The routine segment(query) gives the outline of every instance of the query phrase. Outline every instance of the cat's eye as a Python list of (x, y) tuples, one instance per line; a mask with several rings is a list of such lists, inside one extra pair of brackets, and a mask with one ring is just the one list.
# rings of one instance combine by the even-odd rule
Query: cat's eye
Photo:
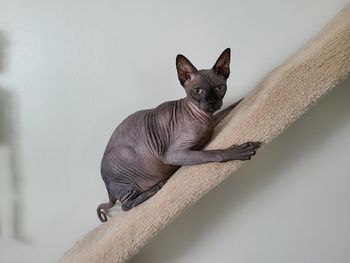
[(194, 94), (199, 95), (203, 93), (203, 89), (201, 88), (194, 88), (193, 91)]
[(216, 87), (216, 91), (217, 91), (221, 92), (225, 90), (225, 85), (220, 85)]

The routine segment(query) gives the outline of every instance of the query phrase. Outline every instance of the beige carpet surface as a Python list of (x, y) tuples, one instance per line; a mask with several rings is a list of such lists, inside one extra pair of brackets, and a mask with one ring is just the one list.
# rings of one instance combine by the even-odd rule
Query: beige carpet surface
[[(227, 118), (220, 124), (215, 133), (212, 142), (208, 145), (208, 149), (224, 148), (248, 141), (260, 141), (267, 143), (279, 134), (304, 113), (318, 100), (350, 75), (350, 4), (343, 8), (320, 32), (303, 47), (283, 64), (270, 72)], [(145, 244), (168, 224), (213, 188), (239, 168), (244, 163), (239, 161), (191, 166), (180, 168), (156, 195), (144, 203), (128, 212), (122, 212), (112, 218), (106, 223), (93, 230), (74, 245), (62, 258), (60, 262), (125, 262), (142, 248)]]

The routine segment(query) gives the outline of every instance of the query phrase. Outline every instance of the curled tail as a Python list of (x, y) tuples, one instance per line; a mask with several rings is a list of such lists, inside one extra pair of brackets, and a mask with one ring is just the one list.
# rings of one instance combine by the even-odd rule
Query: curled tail
[[(111, 208), (115, 205), (116, 201), (116, 199), (114, 196), (112, 199), (111, 197), (109, 203), (104, 203), (100, 204), (97, 208), (97, 215), (101, 222), (106, 222), (107, 220), (106, 210)], [(102, 211), (102, 209), (105, 210), (105, 211)]]

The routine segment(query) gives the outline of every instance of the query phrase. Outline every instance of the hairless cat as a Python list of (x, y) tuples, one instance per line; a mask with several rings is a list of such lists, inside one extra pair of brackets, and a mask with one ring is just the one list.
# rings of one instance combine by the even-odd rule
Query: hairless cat
[(179, 80), (187, 95), (184, 99), (166, 102), (153, 109), (139, 111), (129, 116), (116, 128), (109, 141), (103, 156), (101, 167), (101, 173), (108, 193), (109, 203), (100, 204), (97, 209), (97, 214), (102, 223), (107, 221), (106, 210), (112, 208), (118, 199), (121, 203), (122, 210), (126, 211), (140, 204), (157, 193), (170, 177), (180, 166), (202, 164), (212, 162), (224, 162), (232, 160), (248, 160), (256, 153), (256, 149), (260, 146), (260, 142), (249, 142), (239, 145), (235, 145), (227, 149), (205, 150), (200, 150), (211, 138), (214, 128), (240, 101), (215, 114), (213, 113), (222, 107), (222, 101), (227, 89), (226, 82), (230, 73), (230, 49), (226, 48), (220, 56), (212, 68), (207, 70), (197, 70), (185, 56), (179, 54), (176, 58), (176, 66)]

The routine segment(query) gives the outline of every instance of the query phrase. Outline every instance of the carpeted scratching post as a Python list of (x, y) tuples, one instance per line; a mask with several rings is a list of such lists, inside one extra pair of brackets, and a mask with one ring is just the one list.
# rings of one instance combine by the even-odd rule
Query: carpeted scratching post
[[(267, 143), (279, 134), (304, 113), (324, 95), (350, 75), (350, 3), (339, 13), (310, 41), (306, 45), (283, 64), (276, 68), (264, 79), (257, 86), (253, 91), (219, 126), (216, 131), (212, 142), (208, 145), (207, 149), (226, 148), (232, 145), (249, 141), (260, 141)], [(145, 244), (168, 224), (241, 166), (244, 162), (236, 161), (224, 163), (215, 163), (183, 167), (176, 172), (159, 192), (153, 197), (144, 203), (128, 212), (122, 212), (110, 219), (107, 223), (103, 224), (90, 232), (62, 257), (61, 262), (104, 262), (124, 262), (139, 251)]]

